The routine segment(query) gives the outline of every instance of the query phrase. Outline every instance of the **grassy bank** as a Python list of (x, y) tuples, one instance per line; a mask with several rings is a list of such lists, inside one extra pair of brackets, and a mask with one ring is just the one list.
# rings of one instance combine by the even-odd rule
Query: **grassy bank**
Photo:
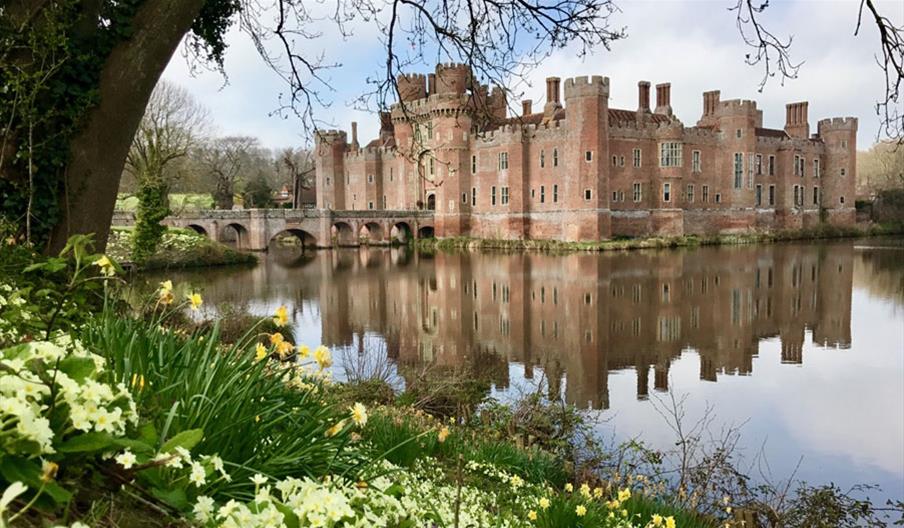
[(571, 242), (552, 240), (523, 240), (479, 239), (467, 237), (457, 237), (437, 239), (419, 239), (416, 244), (419, 250), (525, 250), (551, 252), (572, 252), (581, 251), (594, 252), (643, 249), (659, 249), (716, 245), (731, 245), (769, 243), (797, 240), (815, 240), (904, 234), (904, 222), (856, 227), (821, 226), (812, 229), (794, 230), (783, 230), (765, 233), (750, 233), (723, 235), (701, 236), (692, 235), (668, 237), (630, 238), (585, 242)]
[[(240, 252), (197, 233), (190, 229), (168, 228), (156, 252), (141, 268), (142, 270), (163, 269), (172, 269), (240, 264), (252, 264), (257, 262), (257, 257), (251, 254)], [(132, 228), (113, 227), (110, 234), (107, 251), (112, 258), (125, 265), (131, 265)]]

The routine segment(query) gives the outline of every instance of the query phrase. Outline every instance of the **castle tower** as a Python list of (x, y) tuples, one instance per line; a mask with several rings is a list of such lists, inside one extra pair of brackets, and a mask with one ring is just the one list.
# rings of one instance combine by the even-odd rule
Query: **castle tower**
[(435, 232), (440, 238), (466, 235), (469, 229), (471, 176), (469, 143), (472, 118), (465, 93), (470, 84), (470, 69), (464, 65), (447, 64), (437, 66), (436, 77), (437, 95), (429, 99), (433, 138), (430, 146), (435, 166)]
[(826, 221), (838, 225), (853, 225), (855, 221), (855, 211), (854, 207), (856, 172), (856, 148), (858, 120), (852, 117), (819, 120), (818, 125), (818, 135), (825, 145), (824, 168), (821, 172), (822, 199), (820, 204), (826, 213)]
[(565, 192), (565, 206), (574, 210), (573, 219), (564, 228), (563, 233), (566, 240), (597, 240), (609, 238), (611, 233), (611, 223), (609, 207), (608, 176), (604, 171), (609, 157), (609, 132), (608, 113), (609, 77), (595, 76), (589, 78), (585, 76), (566, 80), (564, 90), (566, 105), (566, 122), (571, 140), (566, 147), (566, 175), (563, 180)]
[(345, 173), (344, 156), (348, 149), (345, 132), (336, 130), (319, 131), (315, 136), (315, 163), (316, 185), (316, 207), (320, 209), (329, 209), (340, 210), (346, 208), (345, 189)]

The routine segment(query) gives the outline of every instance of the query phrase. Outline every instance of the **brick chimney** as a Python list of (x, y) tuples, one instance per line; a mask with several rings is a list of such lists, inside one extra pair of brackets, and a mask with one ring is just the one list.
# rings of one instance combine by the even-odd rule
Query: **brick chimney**
[(358, 149), (357, 126), (357, 122), (353, 121), (351, 124), (352, 138), (351, 144), (353, 149)]
[(522, 101), (522, 116), (527, 116), (531, 114), (532, 112), (532, 100), (528, 99)]
[(809, 136), (808, 109), (808, 102), (804, 102), (790, 103), (786, 105), (786, 117), (785, 132), (792, 137), (807, 139)]
[(428, 81), (428, 95), (432, 95), (436, 93), (436, 77), (435, 73), (429, 73), (427, 77)]
[(670, 104), (670, 90), (671, 86), (670, 83), (656, 84), (656, 94), (657, 96), (655, 113), (659, 114), (670, 115), (673, 113)]
[(560, 78), (556, 77), (549, 77), (546, 79), (547, 91), (547, 103), (560, 103), (559, 91), (560, 82)]
[(646, 112), (650, 112), (650, 87), (651, 85), (649, 81), (638, 81), (638, 111)]
[(717, 90), (713, 91), (703, 92), (703, 116), (710, 116), (714, 115), (719, 104), (720, 100), (720, 91)]

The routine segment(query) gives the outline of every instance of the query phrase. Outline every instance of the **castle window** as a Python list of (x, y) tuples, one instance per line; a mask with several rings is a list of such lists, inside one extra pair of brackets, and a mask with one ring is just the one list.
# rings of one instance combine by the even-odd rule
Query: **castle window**
[(707, 185), (703, 185), (702, 188), (702, 202), (708, 202), (709, 200), (709, 186)]
[(428, 158), (428, 173), (430, 176), (434, 176), (436, 171), (435, 170), (435, 160), (433, 157), (429, 157), (431, 158)]
[(770, 155), (768, 159), (768, 175), (773, 176), (775, 175), (775, 157), (774, 155)]
[(612, 201), (615, 202), (617, 201), (618, 197), (617, 191), (612, 191)]
[(617, 166), (618, 162), (618, 157), (615, 155), (613, 155), (612, 158), (612, 166), (615, 167)]
[(845, 140), (841, 140), (841, 147), (842, 149), (846, 149), (847, 147), (847, 141)]
[(844, 177), (845, 175), (846, 177), (846, 170), (845, 168), (841, 168), (840, 171), (840, 176)]
[(663, 202), (670, 202), (671, 200), (671, 187), (670, 183), (663, 183), (662, 190), (662, 196)]
[(544, 168), (545, 166), (545, 152), (542, 150), (541, 149), (539, 158), (540, 168)]
[(619, 156), (619, 165), (620, 167), (624, 167), (625, 165), (625, 157), (623, 156)]
[(794, 157), (794, 175), (797, 176), (801, 175), (799, 169), (799, 164), (800, 156), (796, 155)]
[(331, 180), (330, 177), (326, 177), (326, 185), (330, 185), (331, 184)]
[(368, 208), (369, 210), (373, 210), (374, 209), (374, 205), (373, 201), (369, 201), (368, 204)]
[(775, 184), (769, 185), (769, 205), (774, 207), (775, 203), (775, 185), (773, 185)]
[(736, 129), (736, 136), (737, 138), (741, 138), (742, 136), (742, 129)]
[(755, 159), (755, 174), (757, 175), (761, 175), (763, 174), (762, 169), (762, 155), (760, 154), (756, 154)]
[(509, 187), (505, 186), (501, 188), (501, 204), (506, 206), (509, 202)]
[(557, 203), (558, 201), (558, 186), (559, 185), (555, 184), (553, 186), (553, 203)]
[(638, 202), (642, 201), (642, 188), (641, 183), (637, 182), (633, 182), (633, 201)]
[(534, 199), (536, 194), (535, 191), (535, 189), (531, 189), (531, 198)]
[(584, 194), (584, 199), (588, 201), (590, 201), (592, 198), (592, 190), (590, 189), (585, 189)]
[(701, 151), (695, 149), (692, 153), (692, 172), (697, 173), (701, 172)]
[(558, 152), (557, 148), (554, 148), (553, 153), (553, 167), (557, 167), (559, 163), (559, 159)]
[(499, 170), (508, 170), (508, 152), (501, 152), (498, 156), (498, 164)]
[(374, 178), (373, 174), (368, 174), (368, 183), (373, 183), (374, 179)]
[(733, 170), (734, 174), (734, 189), (742, 189), (743, 163), (743, 153), (735, 153), (734, 156)]
[(721, 204), (721, 195), (720, 193), (716, 193), (715, 196), (715, 203), (719, 204), (720, 202)]
[(694, 201), (694, 185), (692, 184), (688, 184), (686, 190), (686, 198), (688, 203), (693, 203)]
[(762, 204), (762, 187), (761, 183), (756, 185), (755, 198), (755, 203), (756, 207), (760, 207)]
[(472, 154), (471, 159), (471, 170), (472, 174), (476, 174), (477, 172), (477, 156)]
[(476, 207), (477, 195), (476, 187), (472, 187), (471, 192), (471, 205)]
[(665, 142), (660, 144), (660, 167), (681, 167), (682, 163), (682, 142)]
[(839, 203), (843, 205), (845, 202), (844, 196), (840, 196), (839, 199)]
[(462, 204), (467, 204), (467, 197), (468, 199), (467, 193), (462, 193)]
[(640, 168), (642, 163), (642, 152), (640, 148), (634, 148), (633, 151), (633, 166), (636, 168)]
[(802, 156), (798, 159), (799, 167), (799, 175), (802, 177), (806, 176), (805, 175), (805, 160)]
[(795, 206), (799, 206), (801, 201), (800, 192), (800, 188), (797, 184), (793, 186), (794, 198), (794, 204)]
[(382, 198), (382, 209), (384, 209), (384, 211), (387, 207), (387, 199), (386, 195), (383, 195)]
[(494, 206), (496, 205), (496, 187), (492, 185), (491, 190), (491, 205)]
[(427, 127), (427, 136), (428, 140), (434, 139), (433, 138), (433, 124), (428, 122)]
[(389, 179), (391, 183), (393, 180), (393, 169), (394, 168), (390, 167), (390, 170)]
[(618, 191), (618, 200), (622, 202), (624, 202), (624, 192), (622, 191)]
[(813, 162), (813, 169), (815, 179), (820, 177), (820, 163), (819, 159), (814, 159)]
[(819, 203), (819, 187), (813, 187), (813, 205), (818, 205)]
[(585, 152), (585, 161), (587, 162), (591, 162), (593, 158), (593, 156), (592, 151), (588, 151), (590, 150), (586, 151)]
[(540, 203), (545, 203), (545, 186), (540, 185)]

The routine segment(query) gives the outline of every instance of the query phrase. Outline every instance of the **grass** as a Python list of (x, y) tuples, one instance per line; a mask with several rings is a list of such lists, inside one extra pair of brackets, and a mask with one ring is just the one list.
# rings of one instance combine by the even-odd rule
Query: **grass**
[(669, 237), (619, 238), (601, 241), (571, 242), (552, 240), (531, 240), (479, 239), (467, 237), (454, 237), (438, 239), (421, 239), (417, 241), (417, 248), (422, 251), (489, 250), (517, 251), (528, 250), (550, 252), (568, 252), (583, 251), (594, 252), (642, 249), (661, 249), (715, 245), (735, 245), (779, 242), (783, 241), (828, 239), (891, 235), (904, 233), (904, 221), (872, 225), (865, 227), (842, 227), (823, 225), (815, 228), (796, 230), (784, 230), (765, 233), (751, 233), (703, 236), (691, 235)]
[[(257, 256), (235, 250), (226, 245), (212, 240), (190, 229), (168, 228), (155, 254), (142, 266), (142, 270), (161, 269), (172, 269), (239, 264), (252, 264), (257, 262)], [(131, 264), (131, 241), (133, 230), (128, 227), (112, 227), (107, 247), (107, 254), (120, 263)]]
[[(206, 193), (174, 193), (169, 195), (170, 203), (170, 207), (173, 211), (211, 209), (214, 205), (212, 197)], [(115, 208), (117, 211), (130, 212), (136, 212), (138, 204), (138, 199), (135, 195), (121, 194), (117, 198)]]

